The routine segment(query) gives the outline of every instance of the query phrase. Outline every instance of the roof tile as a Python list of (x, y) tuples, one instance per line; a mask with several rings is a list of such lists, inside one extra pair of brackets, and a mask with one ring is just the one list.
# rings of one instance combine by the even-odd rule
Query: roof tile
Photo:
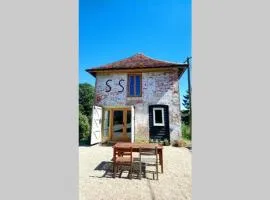
[(89, 70), (104, 69), (110, 69), (115, 68), (119, 69), (132, 68), (152, 68), (159, 67), (178, 66), (182, 64), (171, 62), (163, 61), (155, 59), (148, 57), (141, 53), (138, 53), (132, 56), (115, 62), (103, 65), (89, 69)]

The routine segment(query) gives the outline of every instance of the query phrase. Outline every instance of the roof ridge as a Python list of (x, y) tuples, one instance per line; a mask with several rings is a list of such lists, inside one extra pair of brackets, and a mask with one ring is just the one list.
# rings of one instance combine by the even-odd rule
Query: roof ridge
[[(125, 60), (134, 56), (136, 56), (134, 55), (132, 56), (128, 56), (130, 57), (123, 58), (117, 61), (111, 62), (107, 64), (104, 64), (100, 65), (100, 67), (108, 65), (114, 65), (112, 64), (117, 63), (121, 61)], [(93, 67), (91, 68), (95, 68), (97, 67)]]
[(121, 62), (121, 61), (129, 59), (136, 56), (137, 55), (142, 55), (146, 57), (148, 56), (146, 56), (142, 53), (137, 53), (135, 54), (134, 54), (131, 56), (124, 58), (121, 59), (110, 63), (101, 65), (101, 66), (112, 65), (115, 63)]

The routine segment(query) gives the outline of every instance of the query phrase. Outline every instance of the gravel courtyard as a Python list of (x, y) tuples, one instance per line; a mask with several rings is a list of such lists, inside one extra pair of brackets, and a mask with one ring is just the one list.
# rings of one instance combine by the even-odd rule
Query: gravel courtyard
[(191, 172), (192, 168), (192, 154), (188, 149), (168, 146), (164, 147), (164, 174), (159, 173), (159, 180), (153, 180), (153, 177), (151, 173), (147, 173), (147, 177), (140, 180), (136, 176), (136, 168), (133, 174), (133, 179), (131, 180), (127, 178), (129, 172), (123, 172), (120, 179), (117, 173), (116, 179), (112, 178), (112, 166), (111, 161), (113, 152), (112, 147), (107, 147), (95, 145), (91, 147), (79, 147), (79, 199), (84, 200), (151, 200), (167, 199), (187, 200), (191, 199), (192, 183), (192, 176)]

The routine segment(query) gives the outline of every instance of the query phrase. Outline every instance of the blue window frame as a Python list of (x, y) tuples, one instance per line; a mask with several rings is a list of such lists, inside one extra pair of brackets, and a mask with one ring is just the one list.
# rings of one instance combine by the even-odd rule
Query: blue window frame
[(142, 81), (141, 74), (131, 74), (128, 76), (129, 82), (128, 80), (129, 86), (128, 96), (135, 97), (142, 96), (142, 90), (141, 92), (142, 84), (141, 85)]

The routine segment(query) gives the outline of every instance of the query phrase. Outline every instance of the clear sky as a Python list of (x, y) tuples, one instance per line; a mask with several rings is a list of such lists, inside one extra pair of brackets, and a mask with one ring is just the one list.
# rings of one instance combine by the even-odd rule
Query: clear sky
[[(95, 85), (95, 79), (84, 70), (86, 69), (113, 62), (133, 55), (139, 52), (156, 59), (183, 63), (187, 56), (191, 56), (191, 0), (79, 0), (79, 83), (88, 83)], [(181, 102), (188, 86), (187, 79), (187, 73), (186, 71), (180, 80), (180, 88)]]

